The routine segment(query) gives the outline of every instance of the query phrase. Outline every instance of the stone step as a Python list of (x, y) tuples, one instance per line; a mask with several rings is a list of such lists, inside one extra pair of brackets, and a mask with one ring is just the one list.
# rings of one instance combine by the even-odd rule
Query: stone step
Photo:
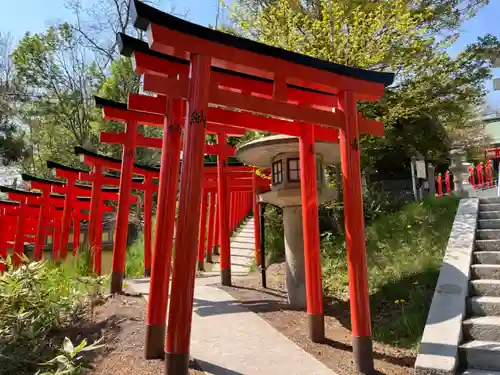
[(239, 241), (232, 239), (230, 243), (232, 249), (233, 248), (250, 249), (254, 249), (255, 245), (253, 242), (247, 242)]
[(500, 264), (500, 251), (477, 251), (473, 253), (474, 259), (474, 263), (481, 264), (494, 264), (492, 265)]
[(499, 359), (500, 353), (500, 342), (475, 340), (462, 344), (459, 348), (460, 353), (469, 366), (476, 369), (491, 370), (500, 370), (500, 363)]
[(495, 239), (500, 240), (500, 229), (482, 229), (476, 231), (476, 239), (481, 240)]
[(500, 375), (500, 371), (488, 370), (475, 369), (471, 368), (462, 373), (462, 375)]
[(493, 341), (500, 341), (500, 316), (484, 316), (480, 317), (472, 317), (463, 321), (463, 329), (464, 339), (468, 341), (474, 340)]
[(500, 229), (500, 219), (481, 219), (479, 220), (478, 221), (478, 229)]
[(471, 275), (472, 279), (500, 279), (500, 264), (472, 264), (471, 267)]
[(478, 251), (500, 251), (500, 240), (476, 240), (475, 243), (475, 250)]
[(470, 294), (473, 296), (489, 296), (500, 297), (500, 280), (488, 279), (482, 279), (480, 280), (473, 280), (469, 282)]
[(497, 197), (491, 197), (479, 198), (479, 203), (482, 204), (500, 204), (500, 197), (496, 196)]
[(491, 204), (490, 203), (486, 204), (479, 204), (479, 212), (494, 211), (500, 211), (500, 203), (495, 203)]
[(482, 211), (484, 212), (479, 212), (479, 219), (500, 219), (500, 211)]
[(469, 316), (500, 316), (500, 297), (490, 296), (476, 296), (474, 297), (469, 297), (467, 300), (467, 309)]

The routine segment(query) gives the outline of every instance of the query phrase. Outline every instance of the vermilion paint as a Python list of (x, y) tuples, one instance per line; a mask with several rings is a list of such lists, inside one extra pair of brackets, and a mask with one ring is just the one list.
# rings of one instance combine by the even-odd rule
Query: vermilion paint
[[(340, 143), (343, 183), (345, 225), (348, 269), (351, 323), (352, 335), (354, 337), (353, 346), (355, 361), (359, 361), (358, 355), (364, 351), (364, 356), (371, 355), (371, 324), (368, 288), (365, 238), (360, 163), (359, 132), (358, 133), (356, 95), (352, 92), (344, 92), (339, 95), (339, 102), (343, 116), (345, 127), (340, 133)], [(364, 359), (364, 369), (357, 368), (359, 372), (369, 372), (373, 370), (373, 358)], [(358, 342), (363, 342), (365, 349), (357, 347)]]
[(182, 166), (181, 175), (181, 187), (179, 201), (179, 210), (175, 240), (175, 257), (173, 266), (172, 285), (168, 321), (173, 323), (167, 325), (166, 353), (167, 351), (166, 364), (168, 369), (170, 358), (168, 354), (179, 354), (183, 357), (189, 354), (194, 287), (197, 247), (197, 233), (199, 225), (200, 215), (202, 184), (200, 176), (203, 170), (203, 154), (204, 148), (206, 115), (208, 107), (208, 92), (210, 80), (210, 57), (197, 55), (191, 55), (189, 98), (186, 117)]
[(130, 200), (132, 192), (132, 181), (135, 153), (135, 146), (137, 130), (137, 123), (134, 121), (127, 121), (126, 126), (126, 142), (123, 147), (122, 162), (120, 177), (120, 187), (116, 223), (116, 228), (112, 262), (111, 293), (118, 293), (122, 291), (123, 275), (125, 268), (125, 260), (127, 241), (128, 223), (130, 208)]
[(144, 260), (145, 276), (149, 276), (151, 269), (152, 245), (151, 247), (152, 233), (152, 226), (153, 204), (153, 189), (151, 188), (153, 185), (153, 176), (149, 174), (145, 176), (145, 179), (144, 183), (145, 187), (144, 194), (144, 206), (143, 210), (144, 220)]
[[(181, 141), (181, 129), (180, 125), (183, 113), (183, 104), (181, 100), (163, 98), (167, 103), (164, 128), (160, 175), (158, 194), (158, 203), (153, 252), (149, 295), (146, 320), (148, 326), (162, 327), (163, 333), (165, 325), (169, 291), (171, 262), (172, 256), (178, 182)], [(156, 356), (156, 344), (151, 334), (146, 343), (146, 355)], [(164, 347), (165, 340), (162, 336), (160, 346)]]
[(302, 212), (304, 244), (306, 281), (307, 305), (307, 314), (323, 315), (323, 310), (322, 277), (321, 272), (319, 241), (318, 212), (316, 177), (311, 171), (316, 171), (316, 158), (314, 136), (314, 128), (309, 124), (304, 124), (304, 133), (299, 139), (301, 190)]
[(199, 228), (198, 249), (198, 270), (204, 270), (205, 249), (205, 245), (207, 225), (207, 192), (203, 190), (202, 194), (200, 220)]
[(207, 262), (211, 263), (212, 261), (214, 230), (216, 218), (215, 216), (216, 214), (215, 210), (216, 208), (216, 194), (214, 189), (210, 193), (209, 203), (208, 218), (208, 223), (207, 246), (207, 251), (206, 258)]

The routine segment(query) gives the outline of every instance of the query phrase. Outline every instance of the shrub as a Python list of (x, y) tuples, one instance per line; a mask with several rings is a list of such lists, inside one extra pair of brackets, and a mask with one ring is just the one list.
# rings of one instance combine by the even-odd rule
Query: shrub
[(59, 344), (55, 331), (72, 326), (86, 317), (86, 304), (89, 291), (95, 292), (94, 279), (97, 283), (103, 278), (88, 278), (93, 281), (79, 278), (73, 266), (61, 266), (42, 261), (38, 262), (30, 262), (25, 258), (25, 263), (15, 270), (9, 265), (9, 270), (0, 276), (0, 374), (5, 375), (16, 375), (33, 374), (37, 371), (39, 364), (53, 357)]
[[(399, 346), (414, 347), (418, 341), (424, 327), (433, 292), (453, 222), (459, 199), (452, 197), (445, 197), (441, 199), (429, 198), (420, 202), (409, 204), (399, 211), (376, 219), (366, 228), (366, 244), (369, 288), (371, 296), (373, 329), (375, 339)], [(348, 279), (344, 236), (327, 233), (322, 235), (322, 247), (324, 286), (328, 294), (340, 300), (348, 300)]]

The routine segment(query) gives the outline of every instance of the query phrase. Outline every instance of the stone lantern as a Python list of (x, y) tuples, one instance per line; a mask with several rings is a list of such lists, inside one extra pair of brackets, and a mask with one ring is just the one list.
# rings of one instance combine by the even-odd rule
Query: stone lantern
[[(242, 162), (262, 168), (270, 168), (272, 181), (271, 191), (259, 195), (260, 202), (270, 203), (281, 208), (283, 212), (286, 266), (286, 284), (289, 303), (297, 307), (306, 308), (306, 302), (304, 252), (304, 247), (302, 221), (302, 207), (300, 189), (300, 165), (299, 142), (298, 138), (284, 135), (276, 135), (262, 138), (246, 143), (238, 148), (236, 156)], [(318, 204), (337, 198), (336, 189), (329, 189), (324, 176), (324, 166), (340, 164), (340, 153), (338, 143), (316, 142), (316, 171), (308, 171), (315, 174), (317, 183)]]
[(462, 197), (470, 197), (475, 196), (475, 192), (473, 188), (470, 184), (468, 178), (468, 168), (471, 164), (466, 162), (466, 154), (464, 150), (458, 149), (454, 149), (450, 151), (450, 170), (453, 175), (454, 187), (454, 192), (457, 196)]

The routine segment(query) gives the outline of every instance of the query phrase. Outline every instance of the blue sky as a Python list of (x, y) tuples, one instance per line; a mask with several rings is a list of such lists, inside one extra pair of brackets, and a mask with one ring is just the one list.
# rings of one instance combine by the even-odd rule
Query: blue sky
[[(10, 32), (16, 40), (22, 37), (26, 31), (41, 32), (51, 23), (60, 20), (69, 20), (73, 16), (65, 7), (66, 0), (15, 0), (5, 7), (0, 14), (0, 32)], [(500, 37), (500, 0), (490, 0), (490, 4), (481, 9), (476, 17), (466, 22), (462, 27), (462, 34), (460, 38), (450, 50), (450, 54), (455, 54), (461, 50), (468, 44), (474, 42), (478, 36), (490, 33)], [(182, 13), (186, 10), (190, 21), (205, 25), (215, 24), (217, 0), (157, 0), (159, 7), (165, 10), (169, 10), (171, 6), (175, 7), (177, 12)], [(491, 106), (500, 109), (500, 92), (490, 93), (488, 100)], [(500, 69), (496, 69), (495, 75), (500, 78)], [(492, 83), (488, 81), (488, 89), (492, 89)]]

